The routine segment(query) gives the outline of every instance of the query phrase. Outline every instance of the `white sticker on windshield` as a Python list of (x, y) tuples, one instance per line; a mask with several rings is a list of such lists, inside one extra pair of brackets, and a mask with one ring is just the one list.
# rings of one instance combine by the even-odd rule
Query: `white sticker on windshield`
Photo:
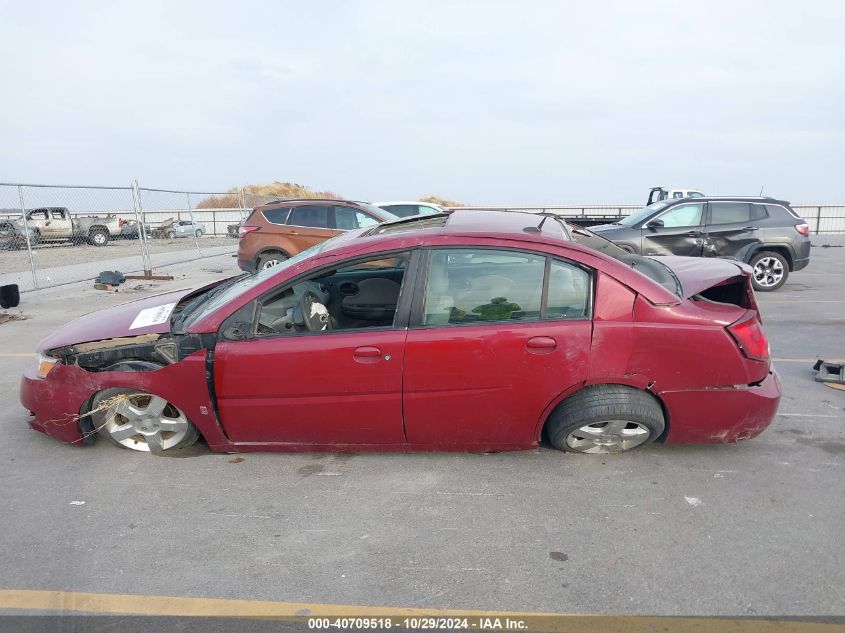
[(177, 304), (174, 302), (155, 307), (145, 309), (140, 311), (128, 329), (137, 329), (167, 322), (171, 313)]

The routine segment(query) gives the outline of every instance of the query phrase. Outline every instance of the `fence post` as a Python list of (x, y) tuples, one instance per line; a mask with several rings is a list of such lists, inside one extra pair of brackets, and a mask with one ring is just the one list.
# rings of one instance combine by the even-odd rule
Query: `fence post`
[(146, 233), (146, 224), (142, 210), (140, 192), (137, 179), (131, 182), (133, 201), (133, 206), (135, 215), (139, 228), (139, 240), (141, 248), (142, 262), (145, 276), (148, 277), (152, 275), (152, 268)]
[(238, 224), (242, 223), (246, 218), (246, 204), (245, 191), (244, 187), (240, 187), (240, 208), (241, 206), (240, 220)]
[(25, 204), (21, 185), (18, 185), (19, 200), (21, 211), (22, 219), (30, 264), (30, 266), (33, 282), (33, 288), (37, 290), (38, 288), (38, 284), (33, 255), (32, 246), (30, 238)]
[(195, 228), (193, 228), (195, 224), (194, 217), (191, 204), (190, 193), (186, 191), (186, 196), (188, 212), (190, 217), (195, 245), (199, 256), (202, 257), (203, 255), (199, 245), (198, 237), (197, 237)]
[(818, 235), (820, 230), (821, 210), (821, 206), (818, 206), (817, 208), (816, 227), (815, 234)]

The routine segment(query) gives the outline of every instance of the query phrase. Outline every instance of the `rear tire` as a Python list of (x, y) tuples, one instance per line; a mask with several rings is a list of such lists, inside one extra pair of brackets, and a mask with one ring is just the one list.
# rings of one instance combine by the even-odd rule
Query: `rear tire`
[(268, 268), (274, 267), (290, 258), (286, 254), (276, 251), (265, 253), (258, 258), (256, 264), (256, 270), (262, 270)]
[(658, 402), (651, 394), (638, 389), (621, 385), (598, 385), (588, 387), (570, 396), (553, 411), (545, 425), (550, 443), (556, 448), (566, 452), (591, 453), (617, 453), (650, 443), (662, 435), (665, 425), (663, 410)]
[(92, 229), (89, 233), (89, 239), (90, 243), (96, 246), (100, 247), (107, 246), (109, 239), (109, 234), (107, 230), (100, 228)]
[(753, 269), (752, 278), (752, 285), (755, 291), (766, 292), (777, 290), (786, 282), (789, 274), (789, 267), (788, 262), (784, 256), (779, 253), (772, 251), (762, 251), (755, 254), (750, 261), (750, 265)]
[(198, 229), (195, 232), (195, 236), (198, 238), (200, 238), (203, 234), (202, 230)]

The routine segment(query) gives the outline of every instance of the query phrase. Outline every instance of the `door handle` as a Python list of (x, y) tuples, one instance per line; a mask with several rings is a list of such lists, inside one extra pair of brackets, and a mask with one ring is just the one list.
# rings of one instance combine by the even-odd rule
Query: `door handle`
[(288, 234), (293, 235), (298, 235), (300, 234), (296, 231), (292, 231)]
[[(370, 363), (378, 361), (382, 358), (382, 353), (379, 348), (372, 346), (364, 346), (355, 349), (353, 353), (353, 357), (356, 361), (364, 363)], [(389, 361), (389, 355), (385, 355), (384, 359)]]
[(545, 336), (538, 336), (527, 339), (526, 346), (529, 351), (541, 352), (542, 351), (553, 351), (556, 347), (556, 341), (554, 338)]
[(747, 226), (742, 229), (743, 230), (750, 230), (748, 231), (758, 230), (758, 227), (752, 226)]
[(691, 231), (690, 231), (685, 234), (687, 236), (693, 237), (697, 237), (701, 235), (701, 231), (695, 230)]

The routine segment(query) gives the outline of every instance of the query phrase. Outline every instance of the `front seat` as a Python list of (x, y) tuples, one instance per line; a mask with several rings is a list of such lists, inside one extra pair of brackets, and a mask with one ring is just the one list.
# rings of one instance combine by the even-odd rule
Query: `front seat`
[(357, 283), (358, 291), (355, 295), (343, 297), (341, 309), (344, 315), (355, 319), (377, 321), (392, 319), (395, 313), (400, 292), (400, 285), (392, 280), (381, 278), (368, 278)]

